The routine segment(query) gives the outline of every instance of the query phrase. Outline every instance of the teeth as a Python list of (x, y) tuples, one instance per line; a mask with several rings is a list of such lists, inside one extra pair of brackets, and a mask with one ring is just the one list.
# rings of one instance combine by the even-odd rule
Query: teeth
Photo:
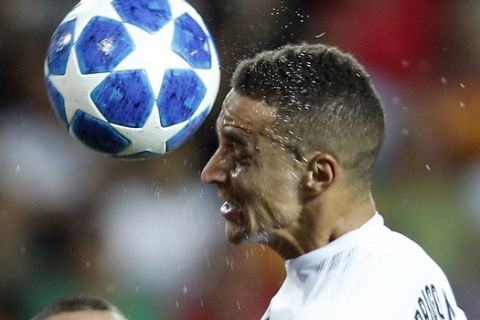
[(239, 208), (234, 205), (231, 202), (228, 201), (224, 202), (220, 209), (221, 212), (225, 219), (229, 221), (234, 222), (240, 225), (241, 224), (243, 223), (243, 218), (241, 214), (240, 213)]
[(233, 207), (230, 202), (226, 201), (226, 203), (225, 201), (221, 207), (221, 212), (223, 213), (227, 213), (232, 211), (233, 209)]

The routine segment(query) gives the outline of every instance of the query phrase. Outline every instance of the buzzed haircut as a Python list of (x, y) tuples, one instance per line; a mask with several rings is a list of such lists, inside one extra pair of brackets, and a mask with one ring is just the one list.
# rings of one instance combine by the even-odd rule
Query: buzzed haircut
[(110, 311), (118, 313), (120, 315), (122, 315), (116, 307), (107, 301), (103, 299), (97, 297), (89, 296), (80, 296), (76, 297), (73, 297), (61, 299), (49, 305), (38, 314), (30, 320), (47, 320), (48, 318), (58, 314), (70, 312), (89, 311)]
[(288, 45), (276, 50), (261, 52), (254, 57), (240, 62), (233, 75), (231, 84), (234, 90), (240, 94), (277, 108), (277, 116), (274, 128), (304, 155), (314, 151), (322, 151), (333, 155), (344, 169), (349, 170), (349, 177), (354, 178), (353, 182), (369, 182), (369, 175), (384, 138), (385, 124), (385, 115), (378, 95), (373, 87), (368, 74), (354, 58), (336, 48), (320, 44), (311, 44), (304, 43), (296, 45)]

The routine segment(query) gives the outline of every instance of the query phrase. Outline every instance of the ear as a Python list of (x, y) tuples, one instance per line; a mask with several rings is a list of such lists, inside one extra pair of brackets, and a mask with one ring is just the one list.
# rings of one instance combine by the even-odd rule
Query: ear
[(326, 153), (319, 152), (315, 152), (310, 158), (307, 165), (307, 171), (303, 178), (303, 185), (306, 192), (310, 195), (316, 195), (321, 193), (327, 189), (336, 179), (340, 168), (338, 163), (336, 159), (331, 155)]

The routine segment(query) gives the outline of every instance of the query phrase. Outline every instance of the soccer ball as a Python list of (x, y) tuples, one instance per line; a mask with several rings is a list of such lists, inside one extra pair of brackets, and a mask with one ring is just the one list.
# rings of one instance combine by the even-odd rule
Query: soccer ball
[(218, 92), (220, 74), (218, 57), (212, 38), (199, 14), (184, 0), (83, 0), (72, 9), (58, 27), (52, 37), (45, 62), (45, 78), (47, 91), (55, 113), (72, 135), (86, 145), (98, 151), (120, 158), (140, 159), (158, 156), (175, 149), (191, 137), (208, 115)]

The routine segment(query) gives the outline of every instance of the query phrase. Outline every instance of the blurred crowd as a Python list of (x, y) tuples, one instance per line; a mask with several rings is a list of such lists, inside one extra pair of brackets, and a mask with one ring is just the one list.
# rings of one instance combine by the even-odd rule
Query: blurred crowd
[(27, 319), (57, 298), (78, 293), (103, 296), (116, 304), (132, 320), (159, 319), (212, 320), (258, 319), (284, 278), (283, 261), (267, 247), (252, 245), (232, 246), (224, 239), (222, 218), (219, 214), (215, 188), (200, 184), (200, 170), (217, 145), (213, 125), (223, 97), (228, 89), (230, 76), (237, 62), (262, 50), (302, 41), (327, 43), (352, 53), (369, 71), (385, 105), (387, 116), (387, 138), (374, 176), (374, 192), (378, 208), (389, 226), (409, 236), (421, 244), (444, 269), (452, 284), (459, 304), (470, 319), (480, 319), (480, 256), (478, 252), (480, 221), (480, 17), (480, 3), (476, 0), (322, 0), (193, 0), (189, 1), (204, 18), (215, 39), (222, 65), (222, 82), (218, 100), (210, 116), (194, 137), (179, 149), (161, 158), (143, 161), (118, 161), (91, 151), (70, 138), (54, 115), (47, 98), (43, 82), (44, 58), (49, 39), (62, 18), (76, 3), (71, 0), (1, 0), (0, 9), (0, 320)]

